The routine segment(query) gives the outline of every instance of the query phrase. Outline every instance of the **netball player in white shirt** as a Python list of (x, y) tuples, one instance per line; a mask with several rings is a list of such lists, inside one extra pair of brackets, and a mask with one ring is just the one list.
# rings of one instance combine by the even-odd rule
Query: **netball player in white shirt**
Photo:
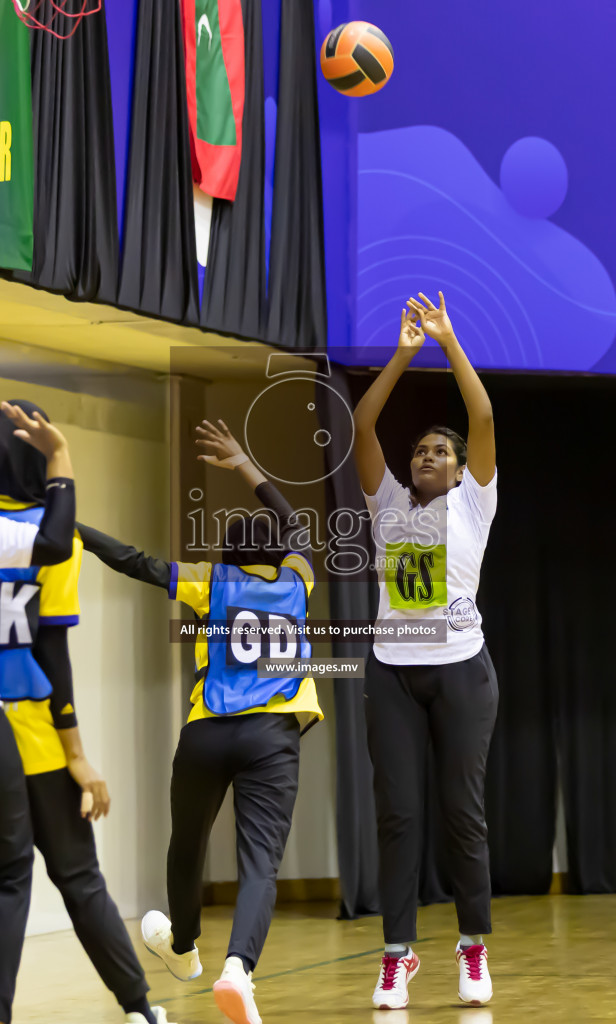
[[(490, 933), (490, 877), (484, 806), (485, 767), (497, 710), (498, 692), (494, 669), (483, 638), (476, 597), (482, 558), (496, 506), (495, 446), (492, 410), (488, 396), (456, 337), (441, 294), (438, 308), (420, 292), (403, 313), (397, 351), (360, 401), (354, 415), (356, 429), (355, 460), (373, 525), (380, 592), (378, 622), (391, 625), (403, 639), (375, 642), (366, 670), (366, 710), (369, 748), (373, 766), (379, 842), (379, 884), (386, 947), (372, 1004), (381, 1010), (408, 1006), (408, 983), (420, 967), (410, 945), (415, 940), (419, 865), (422, 842), (424, 776), (428, 738), (432, 741), (460, 933), (455, 955), (459, 964), (459, 997), (476, 1006), (490, 1001), (492, 991), (483, 936)], [(374, 427), (395, 384), (425, 341), (426, 334), (438, 341), (448, 357), (466, 407), (469, 424), (467, 443), (447, 427), (429, 427), (410, 449), (411, 490), (403, 488), (388, 469)]]

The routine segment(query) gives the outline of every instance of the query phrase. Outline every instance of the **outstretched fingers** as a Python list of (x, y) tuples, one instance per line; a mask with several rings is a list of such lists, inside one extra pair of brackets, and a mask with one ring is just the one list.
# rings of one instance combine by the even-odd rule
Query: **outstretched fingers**
[(431, 311), (435, 311), (437, 307), (433, 304), (429, 298), (423, 293), (419, 292), (418, 294), (420, 298), (424, 302), (427, 309)]
[[(3, 402), (1, 407), (3, 412), (20, 428), (26, 430), (31, 430), (36, 428), (38, 424), (36, 419), (32, 419), (17, 405), (11, 405), (7, 402)], [(40, 420), (40, 416), (37, 418)]]
[(410, 306), (409, 315), (413, 315), (413, 321), (419, 320), (422, 329), (425, 329), (426, 319), (426, 315), (428, 311), (424, 306), (412, 299), (410, 299), (407, 304)]
[(223, 435), (220, 429), (213, 424), (206, 420), (202, 420), (202, 426), (197, 426), (196, 431), (200, 436), (215, 438), (222, 440)]

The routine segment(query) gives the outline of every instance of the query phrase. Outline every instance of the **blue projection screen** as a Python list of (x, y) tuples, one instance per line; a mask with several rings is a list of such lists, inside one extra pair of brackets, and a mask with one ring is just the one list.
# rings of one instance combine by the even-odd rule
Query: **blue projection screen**
[[(387, 0), (378, 4), (362, 0), (350, 5), (354, 17), (378, 23), (394, 44), (396, 66), (390, 83), (373, 97), (335, 102), (356, 104), (349, 145), (356, 148), (356, 222), (352, 227), (352, 259), (356, 261), (355, 319), (345, 362), (382, 364), (396, 343), (401, 308), (407, 296), (421, 290), (434, 297), (441, 287), (463, 345), (476, 367), (488, 369), (616, 373), (616, 131), (613, 126), (616, 92), (613, 52), (616, 35), (616, 7), (607, 0), (585, 5), (576, 0), (519, 0), (514, 5), (477, 0), (462, 5), (451, 0)], [(421, 352), (423, 365), (443, 365), (431, 345)], [(328, 267), (328, 288), (335, 287), (337, 268)]]

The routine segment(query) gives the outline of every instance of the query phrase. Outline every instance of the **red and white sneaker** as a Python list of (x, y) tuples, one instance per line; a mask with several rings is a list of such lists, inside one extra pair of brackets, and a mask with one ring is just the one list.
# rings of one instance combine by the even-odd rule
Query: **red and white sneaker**
[(459, 981), (459, 998), (464, 1002), (477, 1007), (489, 1002), (492, 997), (493, 993), (491, 980), (487, 965), (487, 949), (483, 944), (470, 946), (462, 949), (459, 942), (456, 948), (456, 959), (459, 965), (460, 974)]
[(408, 956), (396, 957), (385, 954), (382, 959), (378, 981), (372, 997), (373, 1006), (379, 1010), (402, 1009), (408, 1006), (409, 999), (407, 990), (409, 983), (419, 970), (420, 962), (416, 954), (412, 953)]

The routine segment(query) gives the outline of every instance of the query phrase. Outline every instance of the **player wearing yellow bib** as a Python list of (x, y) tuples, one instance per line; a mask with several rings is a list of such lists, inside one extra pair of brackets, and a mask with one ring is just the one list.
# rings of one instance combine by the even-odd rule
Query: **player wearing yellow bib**
[[(490, 933), (490, 876), (484, 805), (484, 782), (487, 756), (496, 716), (498, 696), (496, 677), (483, 637), (476, 598), (481, 563), (496, 505), (495, 439), (491, 405), (487, 393), (456, 338), (441, 294), (438, 308), (420, 292), (421, 301), (410, 298), (408, 314), (403, 311), (397, 351), (361, 399), (354, 414), (356, 429), (355, 458), (366, 503), (372, 518), (380, 592), (379, 622), (396, 620), (405, 626), (404, 639), (398, 642), (376, 642), (366, 670), (365, 700), (369, 748), (373, 765), (379, 848), (379, 883), (386, 948), (372, 1002), (377, 1009), (404, 1008), (408, 1003), (407, 984), (419, 969), (419, 960), (410, 947), (415, 939), (427, 740), (432, 742), (460, 933), (456, 954), (459, 967), (459, 997), (475, 1006), (489, 1001), (493, 993), (482, 935)], [(424, 343), (426, 333), (437, 340), (447, 355), (466, 407), (469, 422), (468, 443), (446, 427), (430, 427), (412, 445), (410, 466), (412, 481), (410, 492), (396, 481), (386, 464), (375, 430), (376, 422), (400, 376)]]
[[(98, 863), (91, 819), (108, 813), (109, 799), (105, 783), (85, 759), (76, 718), (67, 630), (79, 622), (78, 581), (82, 551), (81, 539), (73, 536), (71, 557), (54, 566), (0, 569), (0, 695), (21, 756), (27, 791), (26, 815), (31, 823), (34, 843), (43, 856), (49, 877), (59, 890), (80, 941), (101, 978), (125, 1010), (127, 1024), (166, 1024), (167, 1014), (162, 1007), (150, 1007), (147, 998), (148, 985), (119, 912), (108, 894)], [(4, 412), (0, 417), (0, 516), (20, 522), (40, 522), (45, 500), (45, 457), (24, 445), (15, 434), (14, 423)], [(29, 416), (47, 416), (30, 403), (18, 403)], [(17, 941), (17, 922), (8, 922), (8, 933)]]
[[(143, 918), (142, 931), (147, 948), (162, 958), (175, 977), (186, 981), (200, 976), (202, 969), (195, 941), (199, 935), (203, 868), (210, 832), (229, 786), (233, 786), (237, 838), (239, 889), (225, 967), (213, 990), (218, 1005), (236, 1024), (261, 1024), (253, 995), (252, 975), (267, 936), (275, 900), (277, 874), (290, 829), (298, 782), (300, 728), (323, 718), (312, 678), (258, 678), (257, 660), (275, 645), (277, 652), (306, 654), (306, 647), (294, 639), (307, 614), (307, 600), (315, 580), (306, 550), (297, 551), (293, 510), (277, 490), (251, 462), (221, 420), (219, 428), (203, 420), (198, 443), (209, 453), (201, 458), (240, 473), (272, 516), (262, 513), (231, 524), (226, 533), (222, 563), (170, 563), (147, 555), (93, 530), (81, 527), (85, 547), (116, 571), (167, 590), (170, 597), (191, 606), (200, 624), (207, 624), (212, 635), (197, 642), (192, 709), (175, 753), (171, 791), (172, 825), (167, 877), (170, 920), (159, 911), (151, 911)], [(255, 625), (250, 636), (243, 630), (246, 623)]]
[[(17, 974), (24, 940), (30, 897), (33, 855), (33, 842), (26, 784), (20, 755), (1, 698), (8, 695), (0, 682), (0, 1024), (9, 1024)], [(42, 454), (46, 461), (45, 510), (39, 523), (20, 522), (0, 514), (0, 569), (26, 569), (39, 565), (54, 565), (71, 557), (75, 521), (75, 494), (73, 474), (67, 443), (60, 431), (37, 414), (29, 416), (19, 407), (3, 401), (1, 411), (13, 425), (18, 443), (28, 442)], [(15, 602), (14, 584), (4, 593), (4, 582), (0, 580), (0, 638), (7, 636), (20, 625), (24, 628), (23, 605), (18, 596)]]

